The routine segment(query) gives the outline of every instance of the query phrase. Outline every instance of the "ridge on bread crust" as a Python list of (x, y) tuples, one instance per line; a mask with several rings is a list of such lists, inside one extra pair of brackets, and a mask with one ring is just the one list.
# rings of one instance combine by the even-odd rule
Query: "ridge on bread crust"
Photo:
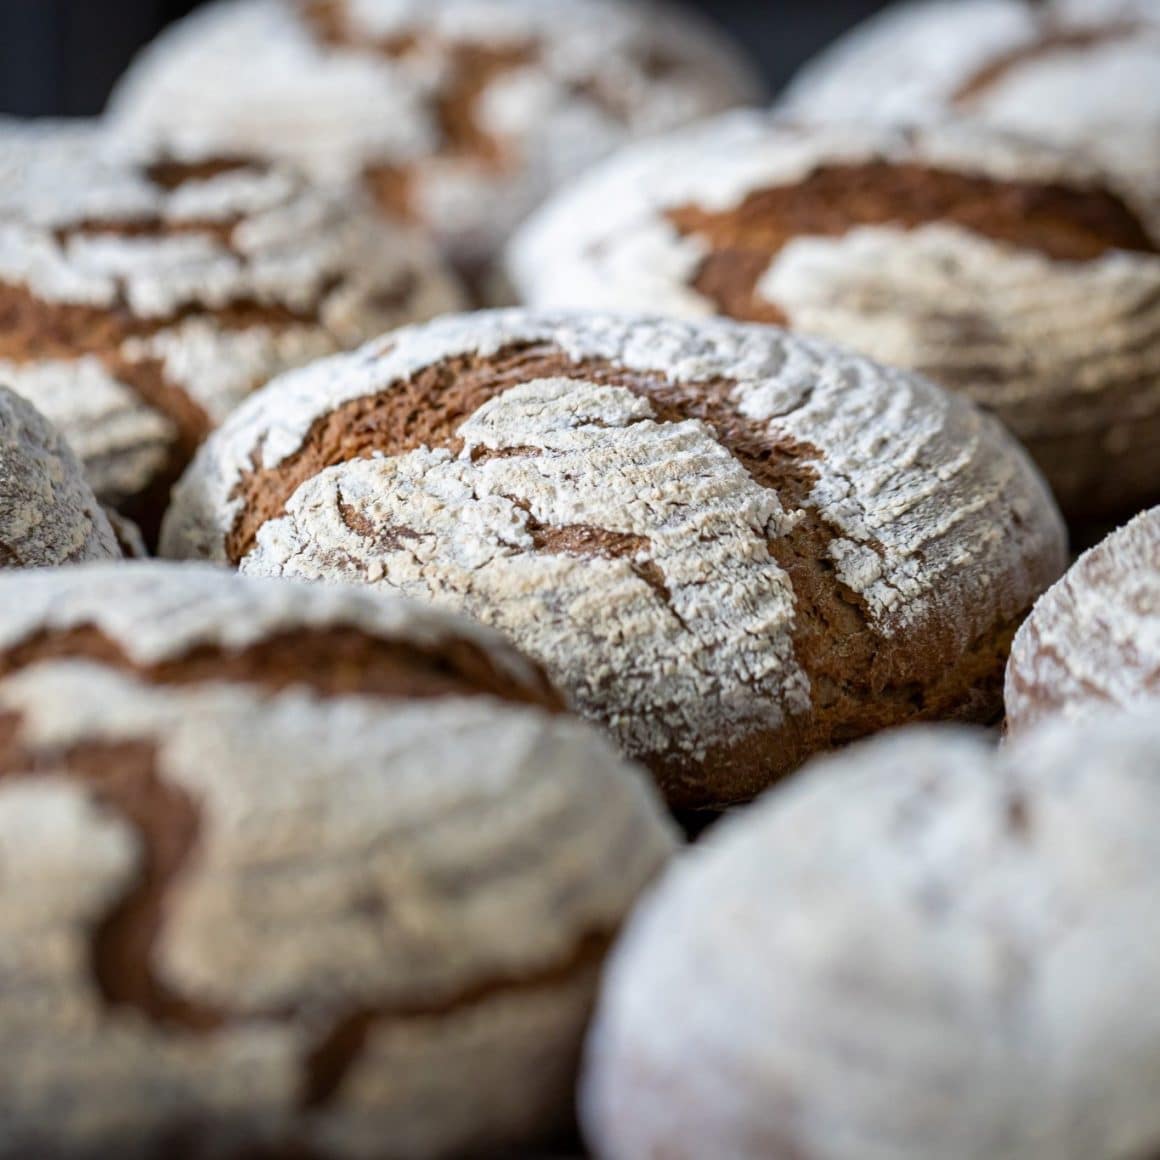
[[(1006, 636), (1034, 598), (1063, 568), (1063, 537), (1056, 512), (1035, 471), (994, 421), (932, 385), (818, 343), (744, 325), (510, 311), (443, 319), (285, 377), (243, 406), (206, 446), (177, 491), (163, 537), (165, 554), (233, 562), (247, 572), (364, 583), (458, 608), (504, 631), (545, 666), (581, 711), (608, 724), (627, 751), (659, 769), (672, 797), (704, 795), (689, 764), (731, 771), (735, 793), (746, 794), (813, 748), (922, 712), (988, 714), (980, 687), (1001, 662)], [(759, 737), (777, 750), (759, 758)]]

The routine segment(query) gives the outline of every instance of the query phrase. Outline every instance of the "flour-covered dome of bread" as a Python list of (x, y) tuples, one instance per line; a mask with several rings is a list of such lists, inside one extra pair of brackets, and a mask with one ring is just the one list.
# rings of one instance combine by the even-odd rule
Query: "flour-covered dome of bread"
[(290, 1155), (436, 1157), (529, 1144), (571, 1122), (575, 1064), (603, 953), (629, 907), (675, 844), (648, 780), (588, 727), (558, 712), (539, 672), (494, 635), (438, 613), (367, 594), (244, 579), (221, 569), (129, 564), (0, 580), (0, 833), (6, 900), (0, 914), (0, 1034), (21, 1065), (0, 1072), (0, 1155), (172, 1156), (175, 1139), (189, 1155)]
[(997, 753), (982, 736), (920, 728), (878, 738), (817, 762), (761, 802), (726, 821), (676, 863), (635, 913), (606, 970), (582, 1083), (582, 1118), (593, 1153), (605, 1159), (727, 1157), (737, 1160), (869, 1160), (1114, 1160), (1155, 1155), (1160, 1144), (1160, 911), (1160, 724), (1115, 719), (1048, 731)]
[(283, 370), (358, 343), (402, 322), (418, 320), (460, 305), (459, 293), (424, 242), (387, 229), (374, 215), (345, 200), (317, 192), (282, 167), (220, 158), (132, 165), (111, 159), (99, 132), (86, 126), (0, 122), (0, 378), (43, 411), (75, 448), (99, 497), (156, 527), (167, 491), (201, 438), (249, 392)]
[(55, 429), (25, 400), (0, 385), (0, 569), (53, 566), (121, 557), (116, 535), (84, 477), (81, 465)]
[(206, 445), (176, 491), (164, 532), (164, 554), (229, 562), (250, 573), (363, 584), (455, 608), (499, 629), (545, 666), (580, 711), (610, 728), (626, 752), (650, 765), (673, 804), (703, 805), (748, 797), (813, 751), (915, 716), (991, 717), (999, 712), (999, 684), (1009, 637), (1035, 597), (1065, 566), (1062, 523), (1038, 474), (996, 421), (925, 381), (765, 326), (507, 311), (444, 318), (284, 377), (247, 402)]
[(1088, 151), (1108, 165), (1136, 178), (1160, 204), (1160, 84), (1160, 8), (1151, 0), (920, 0), (895, 4), (846, 35), (800, 72), (781, 103), (790, 114), (815, 119), (934, 120), (953, 113)]
[(324, 181), (364, 181), (388, 218), (420, 223), (460, 265), (473, 268), (492, 257), (507, 234), (550, 188), (625, 141), (754, 99), (759, 90), (746, 64), (712, 29), (684, 11), (648, 0), (224, 0), (182, 22), (145, 51), (112, 100), (112, 116), (121, 136), (176, 151), (244, 152), (293, 161)]
[(950, 124), (913, 129), (863, 125), (804, 126), (756, 113), (737, 113), (626, 150), (550, 202), (515, 239), (509, 254), (510, 275), (528, 303), (541, 307), (644, 309), (689, 316), (715, 314), (776, 323), (853, 346), (886, 363), (917, 369), (995, 411), (1032, 452), (1069, 517), (1081, 520), (1133, 512), (1160, 493), (1160, 217), (1106, 174), (1071, 154), (970, 124)]
[(1042, 596), (1016, 636), (1007, 670), (1005, 697), (1009, 730), (1016, 733), (1052, 717), (1089, 718), (1122, 709), (1160, 717), (1160, 507), (1143, 513), (1084, 553), (1058, 582)]

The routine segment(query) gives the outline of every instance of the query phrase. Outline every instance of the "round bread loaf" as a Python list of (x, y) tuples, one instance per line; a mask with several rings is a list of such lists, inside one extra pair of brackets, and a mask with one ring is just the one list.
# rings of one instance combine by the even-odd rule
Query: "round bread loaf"
[(997, 422), (930, 383), (768, 327), (510, 311), (445, 318), (284, 377), (243, 406), (206, 445), (175, 492), (162, 547), (167, 556), (210, 558), (258, 574), (361, 583), (461, 610), (501, 630), (545, 666), (582, 714), (607, 726), (627, 753), (651, 766), (672, 805), (697, 807), (745, 799), (815, 751), (915, 716), (991, 719), (999, 712), (1002, 668), (1011, 635), (1034, 598), (1065, 566), (1063, 527), (1040, 477)]
[(757, 805), (724, 822), (676, 864), (637, 911), (611, 957), (588, 1046), (580, 1109), (589, 1142), (603, 1160), (727, 1156), (735, 1160), (930, 1160), (1115, 1160), (1156, 1155), (1160, 1142), (1160, 913), (1160, 728), (1155, 722), (1111, 720), (1035, 735), (997, 755), (981, 735), (921, 728), (873, 740), (816, 763)]
[(1041, 720), (1055, 717), (1090, 718), (1115, 710), (1138, 711), (1160, 717), (1160, 508), (1153, 507), (1084, 553), (1061, 579), (1041, 597), (1016, 636), (1007, 670), (1005, 695), (1008, 730), (1020, 733)]
[(956, 114), (1089, 151), (1107, 165), (1135, 178), (1160, 203), (1160, 33), (1160, 7), (1152, 0), (922, 0), (894, 5), (846, 35), (800, 72), (780, 106), (792, 115), (815, 119), (926, 121)]
[(705, 24), (670, 6), (632, 0), (225, 0), (182, 22), (145, 51), (112, 100), (114, 126), (124, 141), (186, 153), (256, 154), (294, 162), (322, 181), (362, 181), (389, 219), (420, 223), (458, 264), (473, 273), (494, 256), (503, 239), (549, 189), (628, 139), (689, 121), (756, 97), (760, 90), (744, 61)]
[(1076, 156), (975, 126), (953, 124), (914, 130), (866, 126), (799, 126), (755, 113), (739, 113), (625, 151), (551, 202), (514, 241), (508, 261), (513, 280), (531, 305), (655, 310), (692, 317), (715, 313), (778, 324), (847, 343), (884, 362), (921, 371), (997, 412), (1032, 452), (1069, 518), (1081, 522), (1131, 513), (1160, 496), (1160, 214), (1153, 214)]
[(122, 555), (114, 530), (85, 480), (81, 465), (51, 425), (26, 401), (0, 385), (0, 569), (50, 566), (118, 558)]
[(131, 166), (111, 159), (97, 130), (83, 126), (0, 123), (0, 378), (37, 405), (74, 446), (101, 501), (123, 508), (155, 535), (169, 487), (205, 434), (245, 395), (282, 370), (359, 343), (401, 322), (418, 320), (460, 305), (462, 300), (424, 241), (390, 232), (369, 212), (313, 190), (283, 169), (227, 159)]
[(588, 727), (562, 714), (541, 673), (498, 639), (464, 622), (367, 594), (247, 580), (220, 569), (131, 564), (0, 581), (0, 846), (6, 902), (0, 912), (0, 1035), (20, 1066), (0, 1069), (0, 1156), (439, 1157), (527, 1144), (571, 1124), (576, 1061), (604, 950), (633, 900), (675, 844), (649, 782)]

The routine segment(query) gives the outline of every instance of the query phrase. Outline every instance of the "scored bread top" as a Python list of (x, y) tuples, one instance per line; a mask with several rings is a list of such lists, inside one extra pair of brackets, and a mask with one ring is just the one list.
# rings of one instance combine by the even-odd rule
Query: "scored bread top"
[(1008, 728), (1017, 733), (1051, 717), (1089, 717), (1117, 709), (1160, 714), (1160, 508), (1153, 508), (1137, 517), (1080, 556), (1064, 576), (1043, 595), (1015, 637), (1007, 672), (1005, 696)]
[(425, 224), (465, 265), (487, 260), (503, 237), (551, 187), (630, 137), (684, 122), (753, 98), (759, 90), (743, 62), (707, 27), (684, 12), (617, 0), (432, 0), (238, 0), (212, 5), (167, 33), (142, 55), (111, 103), (119, 135), (177, 151), (236, 150), (290, 160), (325, 181), (363, 179), (387, 214)]
[(316, 191), (286, 169), (230, 156), (131, 163), (114, 157), (108, 142), (93, 126), (52, 123), (37, 125), (0, 121), (0, 304), (7, 322), (0, 340), (0, 376), (39, 406), (74, 444), (101, 499), (117, 504), (135, 498), (159, 480), (170, 482), (200, 440), (243, 396), (278, 372), (359, 342), (393, 325), (456, 307), (462, 299), (424, 242), (392, 231), (351, 202)]
[(0, 569), (51, 566), (95, 560), (118, 559), (122, 555), (113, 529), (95, 498), (72, 451), (47, 420), (21, 397), (0, 385)]
[[(1000, 638), (1063, 566), (1062, 526), (1039, 477), (995, 421), (925, 381), (772, 329), (739, 325), (511, 311), (443, 319), (285, 377), (246, 404), (204, 449), (176, 492), (163, 538), (165, 554), (228, 561), (248, 572), (367, 583), (461, 609), (504, 631), (547, 668), (580, 708), (609, 724), (629, 752), (656, 761), (720, 752), (728, 766), (754, 737), (838, 704), (831, 730), (917, 708), (915, 697), (963, 696), (956, 665), (972, 655), (986, 669)], [(781, 734), (778, 762), (791, 761), (809, 741)], [(751, 778), (763, 763), (748, 753)]]

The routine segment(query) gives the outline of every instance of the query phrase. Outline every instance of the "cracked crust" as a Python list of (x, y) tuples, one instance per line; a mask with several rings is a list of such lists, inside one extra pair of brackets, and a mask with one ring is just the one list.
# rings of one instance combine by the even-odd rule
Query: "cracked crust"
[[(0, 1154), (170, 1155), (178, 1139), (193, 1153), (434, 1157), (531, 1142), (568, 1124), (577, 1051), (605, 948), (635, 896), (670, 853), (675, 840), (645, 780), (587, 727), (561, 714), (538, 672), (493, 635), (440, 614), (355, 592), (247, 580), (215, 568), (128, 565), (65, 571), (39, 587), (4, 580), (0, 677), (0, 849), (10, 901), (0, 918), (0, 1027), (25, 1066), (0, 1075)], [(364, 680), (360, 697), (344, 674), (354, 633), (371, 647), (353, 658)], [(261, 650), (292, 627), (299, 650), (275, 656)]]
[(1104, 174), (1070, 154), (964, 123), (914, 129), (792, 125), (764, 115), (740, 113), (625, 151), (550, 203), (516, 237), (508, 253), (508, 273), (526, 301), (537, 307), (644, 309), (695, 317), (716, 313), (753, 321), (773, 322), (854, 346), (882, 362), (918, 370), (996, 412), (1029, 448), (1070, 519), (1081, 522), (1112, 518), (1160, 498), (1154, 466), (1160, 446), (1160, 218)]
[(984, 737), (954, 730), (915, 729), (876, 739), (816, 763), (760, 803), (721, 824), (672, 868), (637, 910), (612, 955), (589, 1040), (581, 1096), (582, 1119), (592, 1152), (610, 1160), (645, 1156), (762, 1158), (945, 1160), (1105, 1160), (1158, 1154), (1160, 1117), (1154, 1093), (1160, 1069), (1160, 936), (1155, 900), (1160, 884), (1160, 730), (1154, 722), (1113, 719), (1077, 728), (1053, 728), (996, 752)]
[(1083, 554), (1060, 580), (1042, 596), (1015, 638), (1007, 671), (1005, 695), (1008, 730), (1015, 735), (1053, 717), (1085, 719), (1119, 709), (1155, 715), (1160, 708), (1160, 507), (1143, 513)]
[(745, 799), (816, 751), (915, 716), (988, 720), (999, 711), (999, 682), (1010, 634), (1035, 597), (1063, 568), (1063, 536), (1057, 513), (1032, 466), (992, 419), (925, 382), (766, 328), (509, 311), (444, 319), (286, 377), (249, 402), (212, 438), (178, 488), (164, 534), (165, 554), (233, 563), (248, 573), (359, 583), (455, 608), (501, 630), (542, 663), (580, 712), (608, 727), (627, 753), (649, 764), (672, 805), (697, 807)]
[(463, 299), (423, 242), (388, 230), (372, 216), (270, 165), (223, 159), (132, 165), (114, 159), (95, 127), (0, 123), (0, 376), (44, 411), (75, 447), (101, 500), (124, 510), (155, 536), (169, 488), (202, 438), (249, 392), (284, 370), (356, 344), (390, 327), (461, 306)]
[(122, 554), (116, 534), (85, 480), (81, 465), (55, 429), (25, 400), (0, 385), (0, 569), (44, 567), (120, 558)]
[(249, 153), (290, 161), (324, 180), (363, 181), (389, 219), (422, 223), (458, 266), (475, 274), (494, 257), (504, 238), (549, 190), (627, 140), (756, 99), (760, 88), (735, 50), (692, 15), (673, 8), (614, 0), (444, 0), (235, 0), (212, 5), (163, 36), (142, 55), (113, 98), (111, 110), (119, 137), (177, 152)]
[(1160, 157), (1155, 146), (1160, 133), (1160, 95), (1154, 80), (1160, 69), (1160, 18), (1152, 0), (1062, 0), (1032, 4), (1022, 0), (922, 0), (897, 4), (853, 31), (803, 69), (784, 96), (780, 107), (791, 116), (820, 120), (934, 122), (951, 113), (1088, 152), (1147, 191), (1154, 205), (1160, 205)]

